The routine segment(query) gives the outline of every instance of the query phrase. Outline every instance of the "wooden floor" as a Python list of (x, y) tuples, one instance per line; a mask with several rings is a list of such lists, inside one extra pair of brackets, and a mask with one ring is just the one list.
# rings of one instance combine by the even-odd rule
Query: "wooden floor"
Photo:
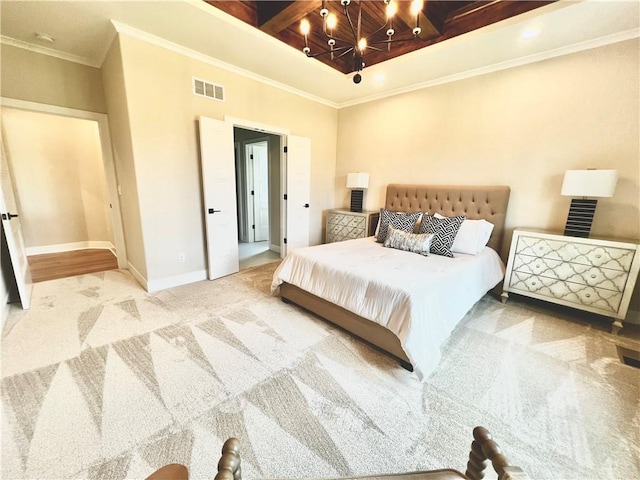
[(86, 249), (75, 251), (29, 256), (28, 261), (30, 267), (33, 283), (39, 282), (89, 273), (99, 272), (118, 268), (117, 259), (113, 253), (107, 249)]

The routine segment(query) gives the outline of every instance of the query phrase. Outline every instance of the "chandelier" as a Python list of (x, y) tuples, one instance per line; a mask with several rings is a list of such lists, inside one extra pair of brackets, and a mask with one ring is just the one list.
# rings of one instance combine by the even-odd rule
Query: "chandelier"
[[(367, 50), (381, 51), (390, 51), (392, 43), (411, 41), (418, 39), (422, 30), (419, 24), (420, 14), (423, 8), (423, 0), (411, 0), (411, 14), (415, 19), (415, 26), (412, 31), (412, 35), (404, 38), (394, 37), (395, 33), (393, 25), (393, 19), (398, 9), (397, 0), (384, 0), (386, 15), (386, 21), (371, 33), (367, 34), (362, 32), (362, 6), (363, 0), (357, 1), (357, 21), (354, 25), (349, 8), (352, 0), (340, 0), (343, 10), (343, 14), (349, 27), (350, 39), (344, 39), (334, 35), (338, 22), (338, 18), (334, 13), (330, 13), (326, 6), (329, 2), (323, 0), (320, 12), (323, 24), (323, 33), (327, 40), (328, 49), (312, 54), (308, 41), (311, 27), (309, 21), (305, 18), (301, 20), (300, 30), (304, 38), (304, 46), (303, 51), (307, 57), (312, 58), (324, 55), (330, 55), (331, 60), (336, 60), (347, 55), (351, 54), (353, 58), (353, 69), (356, 73), (353, 78), (354, 83), (359, 84), (362, 78), (360, 72), (364, 67), (364, 56)], [(386, 38), (374, 39), (381, 32), (386, 29)]]

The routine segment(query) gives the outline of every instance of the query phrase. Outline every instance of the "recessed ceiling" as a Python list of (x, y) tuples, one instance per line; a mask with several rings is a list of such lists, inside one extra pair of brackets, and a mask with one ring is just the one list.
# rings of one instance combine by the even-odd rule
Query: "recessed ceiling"
[[(364, 54), (364, 62), (370, 66), (512, 17), (554, 2), (555, 0), (540, 1), (486, 0), (476, 1), (430, 0), (422, 3), (422, 10), (416, 15), (411, 12), (412, 0), (393, 0), (393, 6), (397, 9), (390, 21), (386, 12), (389, 1), (383, 0), (367, 1), (353, 0), (345, 7), (339, 0), (265, 1), (239, 1), (205, 0), (208, 4), (229, 14), (298, 50), (305, 46), (304, 36), (300, 33), (300, 22), (304, 19), (311, 25), (308, 40), (309, 54), (346, 75), (354, 71), (354, 46), (360, 38), (366, 38), (369, 45)], [(328, 32), (322, 22), (333, 15), (337, 20), (337, 24), (330, 32), (334, 41), (335, 54), (322, 52), (330, 52)], [(419, 35), (414, 35), (412, 30), (418, 26), (420, 30)], [(328, 13), (323, 17), (319, 14), (323, 7)], [(392, 39), (393, 43), (372, 44)], [(389, 29), (393, 30), (393, 36), (386, 35)]]
[[(2, 43), (47, 53), (100, 68), (116, 31), (168, 48), (331, 106), (342, 107), (386, 96), (541, 60), (639, 36), (640, 2), (611, 0), (557, 1), (468, 32), (459, 34), (417, 50), (365, 68), (362, 83), (356, 86), (348, 75), (304, 55), (299, 44), (295, 48), (201, 0), (137, 1), (44, 1), (2, 0), (0, 26)], [(536, 28), (540, 35), (525, 39), (520, 36), (528, 28)], [(44, 33), (54, 38), (54, 43), (38, 41), (34, 33)], [(300, 34), (296, 33), (295, 42), (301, 41)]]

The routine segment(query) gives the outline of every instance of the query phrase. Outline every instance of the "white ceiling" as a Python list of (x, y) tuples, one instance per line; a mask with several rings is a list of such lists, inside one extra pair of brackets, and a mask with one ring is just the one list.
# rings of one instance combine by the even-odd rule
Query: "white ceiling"
[[(350, 75), (344, 75), (234, 18), (198, 0), (148, 1), (62, 1), (0, 0), (2, 43), (20, 46), (100, 68), (116, 31), (148, 40), (336, 107), (342, 107), (398, 93), (523, 64), (640, 36), (640, 0), (591, 0), (577, 1), (561, 0), (521, 15), (365, 69), (362, 83), (354, 85)], [(521, 34), (527, 27), (537, 27), (541, 32), (536, 38), (522, 39)], [(53, 44), (38, 40), (34, 33), (45, 33), (56, 39)]]

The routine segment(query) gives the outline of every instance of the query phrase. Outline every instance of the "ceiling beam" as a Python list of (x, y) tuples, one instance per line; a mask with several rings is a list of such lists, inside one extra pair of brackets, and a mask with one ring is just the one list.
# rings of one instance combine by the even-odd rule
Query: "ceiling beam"
[[(435, 23), (430, 20), (423, 10), (419, 14), (419, 24), (422, 31), (420, 35), (422, 37), (426, 37), (439, 36), (442, 32), (441, 28), (436, 27)], [(400, 19), (412, 29), (416, 26), (416, 19), (414, 15), (412, 15), (410, 11), (405, 9), (398, 10), (397, 14)]]
[(311, 1), (271, 2), (272, 1), (257, 2), (258, 16), (258, 28), (267, 34), (274, 35), (279, 33), (299, 21), (310, 13), (320, 9), (322, 2), (318, 0)]
[(250, 2), (233, 0), (234, 1), (226, 0), (205, 0), (205, 2), (212, 6), (225, 12), (232, 16), (237, 18), (254, 27), (257, 27), (257, 17), (254, 4), (253, 6)]
[(553, 3), (558, 0), (532, 0), (528, 1), (510, 0), (493, 0), (491, 1), (475, 2), (467, 7), (457, 11), (447, 19), (444, 32), (441, 38), (443, 40), (449, 38), (475, 30), (524, 13), (548, 4)]

